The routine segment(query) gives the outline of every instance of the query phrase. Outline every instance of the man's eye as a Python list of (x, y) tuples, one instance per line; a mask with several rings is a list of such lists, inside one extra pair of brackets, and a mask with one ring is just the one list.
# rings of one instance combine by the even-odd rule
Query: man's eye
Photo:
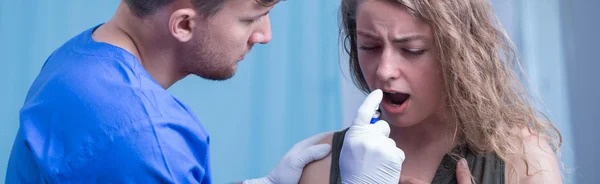
[(252, 19), (244, 21), (248, 23), (251, 24), (252, 24), (258, 21), (260, 19)]
[(257, 17), (259, 18), (253, 18), (244, 20), (242, 21), (248, 24), (253, 24), (259, 21), (262, 17)]

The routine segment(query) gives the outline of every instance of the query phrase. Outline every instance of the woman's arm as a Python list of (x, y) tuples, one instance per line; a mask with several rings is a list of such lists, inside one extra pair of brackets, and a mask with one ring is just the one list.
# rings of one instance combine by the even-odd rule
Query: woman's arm
[[(511, 158), (510, 162), (514, 164), (515, 170), (510, 170), (507, 166), (506, 175), (508, 183), (517, 183), (517, 181), (522, 184), (562, 184), (562, 177), (557, 160), (553, 151), (549, 144), (542, 138), (537, 135), (530, 134), (528, 130), (523, 130), (524, 137), (525, 155), (528, 160), (528, 168), (520, 157)], [(514, 173), (515, 171), (519, 174), (518, 175)]]
[[(299, 184), (325, 184), (329, 183), (330, 174), (331, 158), (331, 154), (323, 159), (313, 162), (307, 165), (304, 169)], [(326, 143), (331, 145), (332, 141), (333, 135), (331, 135), (316, 143), (321, 144)]]

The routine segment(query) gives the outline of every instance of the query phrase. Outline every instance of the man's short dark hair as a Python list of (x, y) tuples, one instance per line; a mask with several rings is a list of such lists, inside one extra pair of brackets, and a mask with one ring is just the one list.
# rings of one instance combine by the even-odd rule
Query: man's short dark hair
[[(153, 13), (158, 9), (171, 3), (177, 0), (124, 0), (134, 14), (139, 17), (144, 17)], [(221, 9), (223, 5), (227, 0), (190, 0), (201, 14), (207, 17), (209, 17), (217, 13)], [(255, 0), (259, 3), (264, 6), (272, 6), (281, 0)]]

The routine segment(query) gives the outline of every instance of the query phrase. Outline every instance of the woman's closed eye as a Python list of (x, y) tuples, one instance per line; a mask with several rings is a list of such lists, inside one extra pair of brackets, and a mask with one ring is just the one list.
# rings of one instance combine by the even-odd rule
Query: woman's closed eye
[(423, 49), (402, 49), (402, 51), (409, 54), (414, 56), (418, 56), (422, 55), (427, 51)]
[(361, 45), (363, 46), (361, 46), (357, 47), (361, 50), (368, 51), (373, 50), (379, 48), (379, 46)]

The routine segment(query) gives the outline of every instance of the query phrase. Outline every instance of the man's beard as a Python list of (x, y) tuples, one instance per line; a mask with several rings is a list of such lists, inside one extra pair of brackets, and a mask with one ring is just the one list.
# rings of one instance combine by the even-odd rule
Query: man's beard
[(221, 81), (229, 79), (234, 76), (236, 70), (234, 66), (237, 63), (227, 60), (233, 57), (227, 57), (228, 55), (223, 53), (219, 53), (218, 50), (226, 50), (219, 48), (218, 44), (214, 44), (208, 39), (203, 39), (192, 45), (187, 45), (185, 52), (181, 55), (185, 58), (179, 58), (184, 62), (183, 69), (187, 74), (191, 74), (210, 80)]

